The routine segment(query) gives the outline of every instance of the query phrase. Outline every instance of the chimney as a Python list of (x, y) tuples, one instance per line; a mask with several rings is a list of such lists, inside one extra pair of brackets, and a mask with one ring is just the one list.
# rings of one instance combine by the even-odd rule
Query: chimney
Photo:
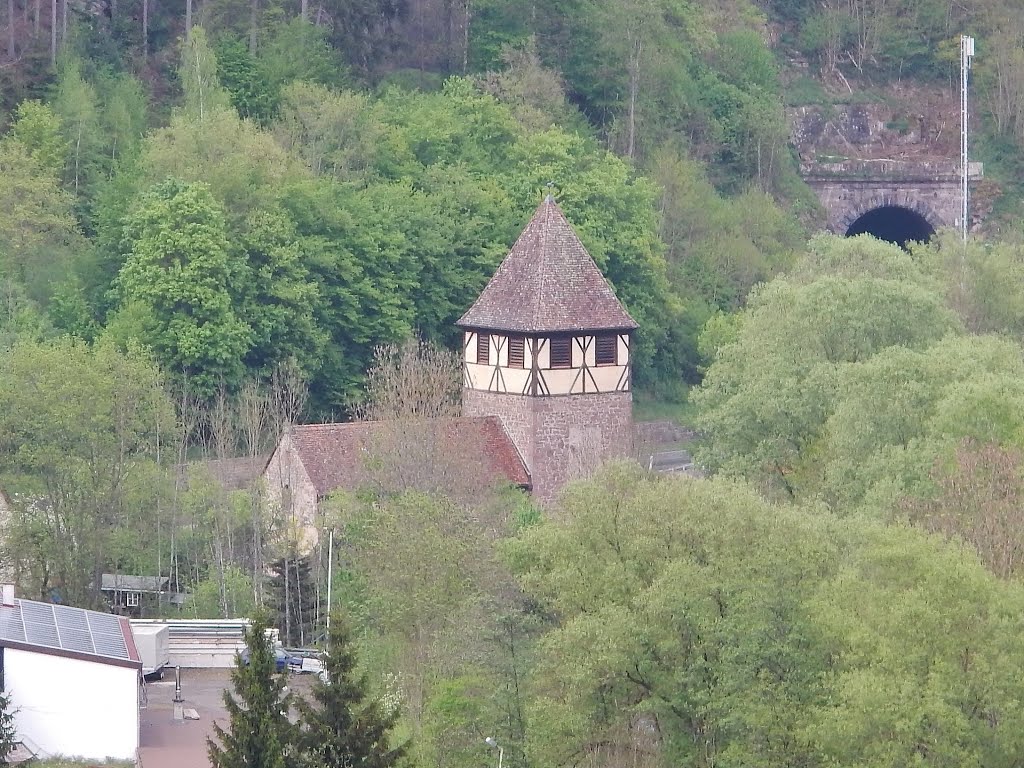
[(13, 584), (3, 583), (5, 584), (0, 585), (0, 605), (10, 607), (14, 607), (15, 593), (15, 588)]

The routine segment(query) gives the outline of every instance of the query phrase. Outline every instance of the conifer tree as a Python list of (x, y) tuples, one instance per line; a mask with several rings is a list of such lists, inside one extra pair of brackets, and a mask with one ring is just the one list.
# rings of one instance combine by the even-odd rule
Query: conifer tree
[(0, 763), (5, 763), (8, 757), (13, 750), (17, 741), (16, 730), (10, 696), (0, 693)]
[(291, 696), (286, 692), (284, 675), (276, 673), (274, 649), (267, 635), (269, 621), (265, 615), (259, 613), (245, 633), (247, 660), (239, 655), (231, 675), (232, 691), (224, 691), (224, 701), (229, 717), (227, 731), (214, 723), (216, 741), (208, 738), (208, 754), (214, 768), (286, 768), (293, 743), (294, 729), (287, 717)]
[(300, 699), (295, 703), (300, 714), (298, 739), (299, 763), (303, 768), (390, 768), (400, 762), (407, 752), (408, 744), (392, 747), (388, 739), (398, 717), (397, 710), (387, 712), (379, 701), (369, 697), (365, 677), (356, 674), (356, 657), (347, 625), (340, 616), (335, 616), (332, 623), (324, 665), (325, 675), (313, 685), (311, 702)]

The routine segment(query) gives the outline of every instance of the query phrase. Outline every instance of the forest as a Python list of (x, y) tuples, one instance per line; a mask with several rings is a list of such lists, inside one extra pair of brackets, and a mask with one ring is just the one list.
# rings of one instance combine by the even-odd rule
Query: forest
[[(328, 611), (344, 611), (372, 698), (397, 703), (394, 738), (408, 764), (474, 768), (494, 758), (483, 737), (496, 736), (509, 766), (1017, 766), (1023, 746), (1024, 360), (1024, 16), (1006, 0), (961, 4), (937, 0), (550, 0), (7, 0), (0, 16), (0, 341), (0, 485), (8, 508), (0, 534), (0, 564), (25, 596), (97, 608), (101, 573), (169, 574), (191, 617), (271, 615), (290, 646), (322, 643)], [(556, 508), (541, 509), (519, 490), (448, 486), (443, 440), (411, 458), (386, 449), (374, 458), (374, 485), (324, 502), (318, 547), (307, 553), (255, 488), (227, 489), (207, 460), (265, 457), (288, 423), (383, 417), (406, 429), (424, 404), (446, 414), (458, 404), (457, 319), (474, 300), (541, 199), (551, 193), (639, 326), (633, 357), (637, 405), (699, 429), (696, 457), (708, 478), (653, 476), (634, 463), (615, 464), (568, 488)], [(787, 107), (885, 98), (892, 87), (954, 91), (960, 33), (977, 36), (973, 154), (999, 189), (992, 213), (965, 244), (951, 232), (905, 250), (876, 240), (815, 234), (824, 220), (789, 142)], [(407, 364), (432, 383), (405, 393), (390, 367)]]

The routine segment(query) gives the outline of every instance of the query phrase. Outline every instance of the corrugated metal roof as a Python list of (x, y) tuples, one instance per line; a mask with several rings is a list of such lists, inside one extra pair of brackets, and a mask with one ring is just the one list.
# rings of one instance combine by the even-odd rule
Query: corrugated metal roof
[(0, 605), (0, 646), (8, 646), (79, 658), (88, 658), (131, 666), (141, 664), (127, 621), (118, 616), (66, 606), (19, 599), (15, 599), (14, 605)]

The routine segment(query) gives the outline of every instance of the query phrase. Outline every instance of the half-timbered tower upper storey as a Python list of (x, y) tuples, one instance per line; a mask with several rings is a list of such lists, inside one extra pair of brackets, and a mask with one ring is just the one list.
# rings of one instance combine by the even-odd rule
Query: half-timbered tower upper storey
[(472, 390), (537, 397), (630, 391), (630, 334), (638, 327), (620, 302), (556, 203), (549, 195), (538, 209), (484, 290), (457, 325), (464, 330), (465, 387)]
[(463, 413), (472, 416), (498, 416), (529, 469), (534, 498), (546, 504), (555, 500), (561, 488), (572, 479), (589, 475), (604, 461), (629, 454), (632, 446), (631, 335), (637, 325), (619, 301), (554, 200), (548, 197), (540, 206), (476, 302), (457, 323), (464, 332), (464, 362)]

